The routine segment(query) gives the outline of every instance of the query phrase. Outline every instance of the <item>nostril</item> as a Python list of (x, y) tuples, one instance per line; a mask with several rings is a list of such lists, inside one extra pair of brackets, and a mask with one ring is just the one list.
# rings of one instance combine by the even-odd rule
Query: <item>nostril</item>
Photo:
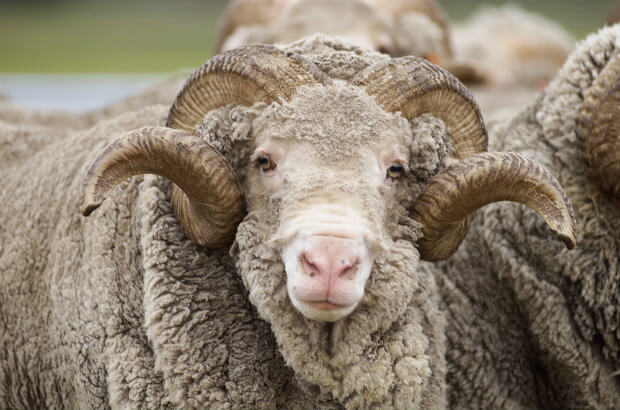
[(345, 262), (347, 261), (342, 260), (341, 268), (342, 268), (338, 275), (340, 277), (348, 279), (353, 279), (357, 270), (358, 263), (357, 259), (350, 263)]
[(315, 275), (320, 274), (320, 272), (317, 266), (309, 260), (307, 256), (305, 254), (303, 255), (302, 256), (302, 262), (304, 266), (304, 270), (310, 277), (314, 277)]
[(312, 279), (319, 277), (324, 278), (329, 284), (333, 279), (340, 278), (346, 278), (353, 279), (357, 271), (356, 267), (359, 263), (359, 255), (354, 242), (351, 240), (339, 238), (321, 238), (306, 250), (299, 255), (299, 263), (304, 275)]

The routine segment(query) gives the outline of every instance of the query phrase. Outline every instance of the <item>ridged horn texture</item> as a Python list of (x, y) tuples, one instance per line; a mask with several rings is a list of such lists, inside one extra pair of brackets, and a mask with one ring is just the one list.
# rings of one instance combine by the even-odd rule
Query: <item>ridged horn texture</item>
[(599, 178), (603, 189), (609, 192), (616, 198), (620, 198), (620, 52), (617, 51), (597, 77), (592, 86), (586, 91), (577, 129), (578, 135), (584, 147), (586, 160)]
[(421, 259), (435, 261), (448, 258), (456, 251), (466, 234), (472, 213), (479, 208), (492, 202), (505, 201), (512, 201), (524, 204), (535, 210), (566, 245), (570, 250), (576, 246), (576, 223), (573, 210), (564, 191), (554, 177), (544, 168), (536, 162), (513, 153), (483, 153), (449, 165), (432, 179), (414, 206), (412, 217), (423, 224), (424, 235), (419, 244)]
[(392, 112), (401, 111), (406, 118), (412, 118), (428, 113), (442, 119), (450, 129), (452, 143), (457, 158), (464, 159), (486, 151), (488, 138), (486, 130), (479, 107), (468, 89), (450, 73), (421, 58), (409, 56), (390, 60), (376, 64), (360, 72), (353, 80), (355, 84), (365, 89), (368, 94), (374, 96), (377, 103), (386, 110)]
[(203, 122), (204, 117), (209, 111), (227, 104), (251, 106), (258, 102), (271, 103), (281, 98), (289, 100), (300, 86), (317, 84), (324, 76), (317, 67), (300, 56), (295, 55), (289, 56), (282, 50), (269, 45), (252, 45), (228, 51), (214, 57), (195, 71), (190, 77), (177, 97), (170, 110), (166, 125), (172, 128), (183, 129), (191, 133), (196, 133), (195, 127)]
[(88, 171), (81, 192), (81, 213), (86, 216), (99, 207), (110, 192), (121, 182), (133, 176), (143, 174), (155, 174), (169, 179), (180, 188), (173, 191), (172, 201), (174, 205), (174, 211), (185, 233), (198, 245), (216, 248), (224, 246), (232, 241), (236, 227), (243, 218), (245, 213), (242, 191), (230, 166), (222, 155), (202, 140), (183, 131), (160, 127), (146, 127), (131, 132), (112, 143), (97, 159)]

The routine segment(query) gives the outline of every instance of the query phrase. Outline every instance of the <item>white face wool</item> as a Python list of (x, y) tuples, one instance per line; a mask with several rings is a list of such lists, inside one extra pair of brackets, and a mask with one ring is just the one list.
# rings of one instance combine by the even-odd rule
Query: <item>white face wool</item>
[[(370, 275), (374, 257), (374, 248), (377, 240), (368, 219), (362, 216), (363, 214), (344, 201), (334, 202), (327, 200), (319, 201), (315, 199), (314, 203), (307, 204), (293, 216), (283, 218), (283, 223), (275, 237), (274, 242), (282, 244), (282, 256), (287, 276), (287, 290), (293, 304), (305, 317), (315, 320), (332, 322), (342, 319), (351, 313), (362, 299), (366, 282)], [(311, 277), (304, 270), (301, 255), (320, 244), (325, 237), (346, 238), (357, 257), (357, 263), (351, 276), (323, 289), (316, 289), (321, 282)], [(301, 299), (312, 299), (312, 295), (323, 290), (327, 291), (326, 301), (341, 306), (337, 309), (319, 309)]]
[[(399, 115), (385, 112), (366, 93), (337, 80), (334, 85), (302, 88), (292, 102), (267, 105), (260, 104), (243, 112), (236, 108), (219, 109), (207, 116), (199, 131), (228, 158), (234, 155), (231, 162), (244, 179), (248, 209), (269, 209), (269, 219), (264, 221), (267, 232), (261, 235), (280, 255), (286, 276), (285, 288), (294, 307), (308, 319), (332, 322), (340, 320), (351, 314), (363, 299), (367, 282), (371, 278), (375, 257), (390, 251), (398, 221), (400, 212), (405, 212), (430, 176), (438, 172), (450, 149), (448, 133), (442, 122), (430, 116), (421, 116), (410, 123)], [(309, 275), (306, 254), (319, 247), (325, 238), (339, 238), (349, 241), (347, 250), (357, 256), (345, 279), (326, 283)], [(403, 168), (401, 179), (390, 178), (387, 171), (395, 164)], [(266, 169), (259, 164), (260, 157), (267, 163)], [(316, 306), (326, 301), (327, 306)]]

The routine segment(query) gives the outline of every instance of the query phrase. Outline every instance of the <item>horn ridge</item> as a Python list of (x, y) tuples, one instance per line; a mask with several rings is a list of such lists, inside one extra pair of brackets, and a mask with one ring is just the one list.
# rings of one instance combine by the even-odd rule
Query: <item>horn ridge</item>
[(422, 259), (433, 261), (449, 258), (456, 251), (467, 233), (468, 226), (476, 210), (490, 203), (502, 201), (510, 201), (522, 203), (535, 210), (566, 245), (570, 250), (576, 246), (576, 222), (573, 210), (564, 191), (554, 177), (544, 168), (532, 159), (527, 159), (517, 154), (516, 153), (484, 153), (450, 164), (441, 172), (433, 177), (413, 207), (412, 218), (422, 223), (424, 236), (418, 243)]
[(299, 86), (316, 84), (325, 80), (325, 75), (313, 64), (297, 54), (290, 55), (276, 47), (268, 45), (252, 45), (228, 51), (214, 57), (200, 67), (191, 75), (178, 95), (170, 110), (166, 126), (173, 128), (182, 129), (195, 134), (195, 127), (201, 123), (205, 115), (211, 110), (227, 104), (250, 106), (258, 102), (272, 103), (280, 98), (291, 99)]
[(87, 216), (97, 209), (113, 189), (121, 182), (133, 176), (143, 174), (155, 174), (166, 178), (173, 182), (172, 202), (174, 210), (183, 230), (196, 244), (215, 248), (225, 246), (232, 241), (237, 225), (243, 218), (245, 211), (242, 190), (237, 181), (234, 172), (224, 157), (204, 141), (184, 131), (161, 127), (146, 127), (131, 132), (113, 142), (100, 155), (87, 172), (81, 191), (80, 208), (83, 215)]
[(584, 101), (577, 124), (577, 135), (582, 146), (585, 159), (593, 170), (604, 190), (610, 193), (616, 198), (620, 198), (620, 52), (616, 51), (589, 89), (585, 92)]
[(377, 63), (359, 73), (353, 80), (355, 84), (365, 89), (368, 94), (374, 96), (377, 103), (390, 112), (401, 111), (405, 117), (410, 119), (426, 113), (434, 115), (442, 119), (450, 129), (452, 143), (458, 160), (487, 151), (488, 137), (480, 109), (473, 96), (467, 88), (450, 73), (421, 58), (408, 56)]

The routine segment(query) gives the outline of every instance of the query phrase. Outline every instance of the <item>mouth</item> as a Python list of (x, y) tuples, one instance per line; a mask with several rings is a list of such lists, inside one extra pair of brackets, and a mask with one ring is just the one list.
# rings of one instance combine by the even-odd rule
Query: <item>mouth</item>
[(324, 322), (335, 322), (349, 315), (356, 307), (358, 303), (348, 304), (346, 305), (333, 303), (326, 300), (320, 301), (303, 301), (298, 299), (293, 296), (291, 299), (295, 308), (307, 318), (313, 320)]
[(326, 301), (322, 301), (318, 302), (304, 302), (308, 305), (316, 309), (328, 311), (330, 311), (342, 309), (349, 307), (348, 305), (342, 305), (336, 304)]

